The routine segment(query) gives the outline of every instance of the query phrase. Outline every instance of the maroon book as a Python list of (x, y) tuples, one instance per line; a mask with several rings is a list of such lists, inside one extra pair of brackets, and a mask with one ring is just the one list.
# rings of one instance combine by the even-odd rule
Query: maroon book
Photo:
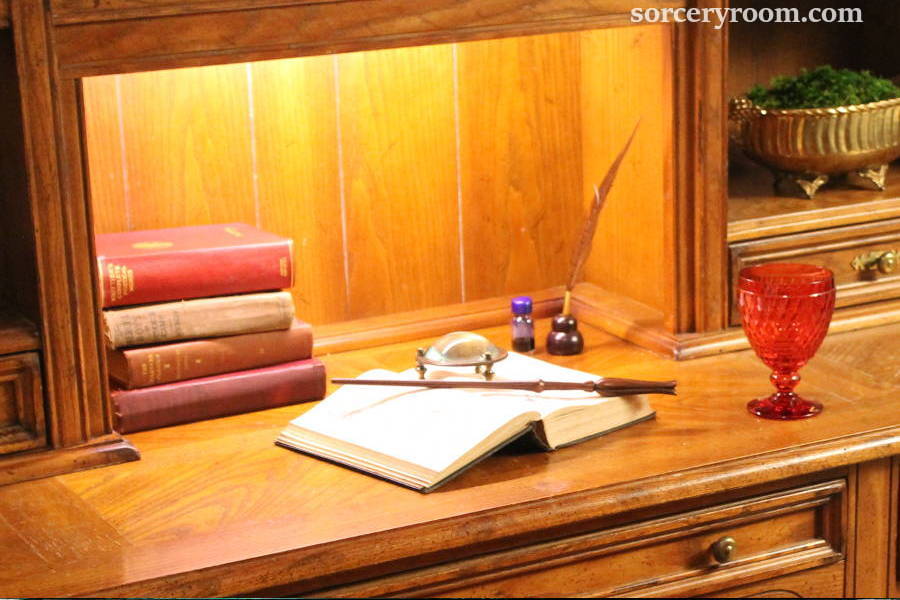
[(100, 234), (95, 237), (102, 307), (111, 307), (291, 288), (293, 276), (292, 240), (239, 223)]
[(326, 386), (325, 366), (314, 358), (261, 368), (229, 373), (133, 390), (113, 390), (111, 396), (116, 409), (117, 431), (127, 433), (243, 413), (324, 398)]
[(305, 359), (311, 357), (313, 337), (311, 325), (295, 319), (290, 329), (238, 335), (132, 348), (107, 350), (109, 376), (123, 389), (140, 388), (174, 382)]

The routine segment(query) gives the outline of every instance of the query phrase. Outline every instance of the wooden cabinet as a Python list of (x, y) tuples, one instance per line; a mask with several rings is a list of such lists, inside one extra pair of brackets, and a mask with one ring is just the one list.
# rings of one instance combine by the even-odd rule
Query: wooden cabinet
[[(653, 398), (656, 419), (551, 453), (503, 453), (492, 456), (432, 493), (424, 494), (273, 445), (277, 433), (306, 407), (292, 406), (135, 434), (131, 439), (144, 451), (140, 461), (0, 487), (0, 545), (17, 558), (0, 567), (0, 591), (5, 597), (424, 596), (733, 596), (885, 597), (895, 588), (897, 484), (894, 457), (900, 448), (895, 352), (887, 353), (900, 325), (830, 337), (804, 374), (804, 391), (826, 405), (816, 419), (788, 423), (758, 420), (745, 411), (746, 401), (767, 387), (765, 370), (750, 351), (676, 362), (642, 350), (586, 325), (587, 353), (566, 359), (573, 369), (636, 376), (648, 372), (679, 380), (679, 396)], [(369, 368), (406, 368), (421, 339), (361, 352), (334, 353), (322, 357), (332, 377), (351, 376)], [(479, 331), (492, 339), (508, 333), (505, 325)], [(538, 337), (550, 329), (547, 319), (536, 322)], [(733, 553), (722, 552), (726, 536), (735, 541)], [(865, 362), (871, 352), (884, 358), (883, 365)], [(892, 376), (875, 377), (874, 368), (889, 368)], [(710, 552), (718, 544), (720, 561)]]
[(719, 591), (708, 596), (718, 598), (839, 598), (843, 592), (843, 580), (844, 566), (841, 562), (832, 565), (801, 572), (791, 575), (772, 578), (758, 583), (743, 585)]
[[(612, 141), (642, 113), (641, 133), (619, 179), (621, 198), (607, 208), (586, 281), (575, 294), (576, 317), (678, 359), (742, 347), (731, 300), (734, 269), (776, 257), (820, 261), (838, 270), (842, 304), (832, 331), (897, 321), (900, 317), (897, 275), (860, 276), (846, 264), (857, 254), (896, 243), (900, 204), (895, 173), (884, 193), (865, 198), (842, 193), (806, 205), (743, 189), (728, 162), (726, 112), (729, 75), (754, 71), (762, 62), (746, 28), (717, 29), (711, 24), (653, 25), (607, 41), (594, 31), (631, 25), (628, 3), (610, 0), (156, 0), (16, 0), (0, 10), (0, 70), (5, 148), (0, 166), (3, 215), (1, 284), (13, 317), (2, 320), (0, 414), (9, 433), (0, 484), (137, 459), (137, 450), (114, 431), (106, 377), (93, 246), (97, 206), (91, 179), (111, 160), (127, 164), (128, 130), (105, 138), (90, 126), (97, 104), (122, 104), (123, 74), (247, 63), (231, 69), (242, 86), (228, 101), (248, 104), (250, 83), (271, 82), (265, 104), (243, 111), (247, 130), (282, 128), (263, 107), (281, 106), (296, 121), (313, 122), (321, 139), (359, 135), (348, 158), (366, 181), (342, 187), (311, 151), (301, 173), (316, 173), (314, 192), (336, 195), (338, 210), (313, 215), (297, 199), (294, 179), (263, 189), (250, 172), (210, 161), (226, 175), (220, 187), (241, 197), (288, 196), (268, 218), (303, 221), (313, 240), (378, 245), (371, 255), (352, 245), (317, 261), (341, 274), (333, 287), (316, 271), (308, 279), (333, 293), (323, 304), (346, 302), (351, 285), (365, 302), (362, 319), (316, 328), (319, 352), (401, 341), (501, 323), (508, 309), (509, 288), (492, 298), (481, 281), (466, 281), (463, 262), (489, 273), (522, 257), (501, 279), (535, 283), (542, 316), (559, 310), (567, 251), (575, 242), (590, 178), (607, 167)], [(883, 463), (900, 448), (895, 413), (880, 410), (897, 399), (890, 364), (868, 374), (847, 364), (896, 351), (896, 336), (866, 354), (850, 341), (817, 384), (840, 408), (817, 419), (824, 429), (729, 430), (752, 392), (761, 367), (752, 357), (701, 363), (702, 374), (683, 366), (689, 389), (685, 405), (672, 405), (651, 449), (622, 432), (619, 451), (644, 457), (633, 469), (660, 484), (657, 491), (631, 471), (593, 471), (609, 457), (596, 447), (587, 458), (527, 458), (484, 471), (490, 493), (475, 487), (425, 504), (305, 462), (313, 488), (286, 487), (298, 458), (271, 455), (271, 435), (251, 416), (239, 435), (220, 422), (139, 438), (160, 458), (104, 478), (86, 473), (34, 484), (66, 526), (96, 542), (97, 551), (71, 569), (65, 593), (169, 594), (309, 593), (436, 594), (696, 594), (884, 594), (895, 577), (886, 507), (897, 502)], [(384, 101), (393, 88), (360, 77), (359, 102), (292, 109), (312, 88), (332, 94), (354, 72), (330, 55), (512, 38), (507, 56), (442, 48), (439, 70), (426, 60), (385, 60), (382, 66), (400, 66), (408, 82), (441, 71), (443, 133), (462, 142), (487, 131), (489, 141), (464, 157), (455, 145), (437, 155), (445, 169), (425, 182), (441, 192), (441, 216), (417, 203), (435, 190), (404, 189), (408, 205), (398, 208), (361, 151), (387, 156), (397, 146), (411, 159), (432, 148), (432, 129), (419, 130), (415, 145), (393, 138), (408, 129), (402, 111), (368, 129), (376, 115), (404, 104)], [(451, 235), (439, 248), (458, 268), (436, 270), (435, 282), (471, 303), (415, 305), (391, 315), (375, 289), (407, 301), (410, 276), (428, 298), (428, 280), (409, 264), (433, 266), (420, 244), (399, 243), (374, 219), (358, 229), (342, 229), (341, 211), (365, 213), (348, 193), (372, 193), (380, 214), (420, 242)], [(460, 81), (475, 88), (515, 81), (510, 107), (545, 102), (525, 127), (498, 119), (473, 96), (457, 105)], [(681, 369), (591, 330), (602, 342), (585, 370)], [(300, 68), (289, 86), (277, 86), (277, 58), (319, 57), (332, 68), (325, 78)], [(490, 55), (507, 79), (459, 79), (458, 65), (479, 69)], [(738, 541), (734, 561), (710, 563), (708, 547), (727, 535)], [(275, 147), (247, 145), (239, 166), (283, 158)], [(242, 489), (259, 504), (211, 510), (220, 518), (193, 518), (198, 508), (242, 500)], [(227, 207), (242, 218), (261, 218), (271, 206), (256, 202)], [(624, 94), (597, 74), (614, 59), (616, 80), (636, 84)], [(712, 6), (712, 1), (647, 0), (644, 7)], [(385, 276), (350, 261), (362, 255), (391, 266)], [(342, 495), (334, 508), (309, 497), (309, 488)], [(11, 581), (26, 581), (47, 566), (36, 551), (31, 571), (18, 571)], [(186, 123), (218, 117), (194, 106), (179, 113)], [(687, 453), (699, 432), (714, 443), (702, 455)], [(532, 82), (536, 74), (566, 94), (547, 97)], [(383, 531), (375, 509), (399, 507)], [(412, 345), (383, 366), (405, 368)], [(60, 589), (34, 584), (19, 595), (52, 594)], [(7, 510), (30, 512), (0, 487)], [(40, 537), (42, 514), (20, 521)], [(484, 195), (464, 201), (459, 186), (478, 187)], [(349, 377), (374, 355), (347, 360)], [(411, 216), (421, 214), (442, 222), (429, 230)], [(162, 164), (181, 166), (163, 147), (156, 154)], [(385, 159), (400, 181), (412, 170)], [(505, 169), (504, 190), (490, 186), (500, 168)], [(249, 431), (258, 448), (247, 454), (243, 434)], [(142, 183), (152, 187), (156, 171), (144, 168)], [(196, 436), (179, 448), (172, 439), (186, 433)], [(579, 177), (549, 182), (548, 172)], [(777, 48), (804, 45), (777, 37)], [(131, 212), (109, 212), (126, 225)], [(468, 110), (479, 117), (458, 127)]]
[(739, 327), (740, 321), (736, 300), (737, 286), (737, 275), (741, 268), (767, 262), (802, 262), (826, 266), (834, 272), (837, 291), (836, 307), (840, 308), (900, 298), (900, 271), (892, 267), (886, 273), (875, 267), (863, 271), (852, 268), (853, 262), (873, 253), (882, 253), (896, 250), (900, 253), (900, 219), (886, 219), (872, 222), (764, 238), (729, 244), (732, 260), (732, 291), (731, 324)]
[[(447, 564), (352, 587), (325, 591), (327, 596), (430, 597), (570, 597), (580, 596), (677, 597), (711, 594), (725, 587), (746, 585), (836, 563), (842, 564), (847, 534), (846, 482), (835, 480), (685, 512), (605, 530)], [(836, 572), (816, 571), (814, 578), (824, 577), (815, 588), (836, 590), (835, 597), (843, 595), (843, 575), (839, 567)], [(780, 584), (771, 581), (756, 587), (776, 590)]]
[[(728, 160), (727, 223), (726, 236), (730, 258), (730, 306), (728, 325), (739, 326), (734, 287), (738, 271), (743, 266), (774, 261), (806, 262), (828, 267), (835, 272), (838, 289), (834, 328), (851, 328), (897, 320), (900, 292), (896, 271), (880, 272), (876, 269), (861, 273), (851, 268), (851, 261), (865, 253), (897, 250), (900, 229), (900, 163), (890, 165), (884, 191), (856, 188), (839, 179), (831, 182), (812, 199), (781, 197), (773, 191), (774, 175), (733, 148)], [(881, 2), (864, 0), (852, 4), (860, 18), (854, 22), (824, 23), (814, 26), (742, 22), (730, 24), (728, 34), (729, 48), (722, 81), (729, 97), (743, 96), (754, 83), (767, 85), (774, 76), (798, 74), (800, 70), (827, 64), (839, 68), (863, 69), (890, 79), (900, 74), (896, 53), (880, 50), (894, 45), (889, 41), (900, 22), (900, 13)], [(737, 10), (782, 8), (778, 2), (734, 0), (730, 3)], [(817, 6), (813, 0), (800, 0), (790, 5), (801, 17)]]

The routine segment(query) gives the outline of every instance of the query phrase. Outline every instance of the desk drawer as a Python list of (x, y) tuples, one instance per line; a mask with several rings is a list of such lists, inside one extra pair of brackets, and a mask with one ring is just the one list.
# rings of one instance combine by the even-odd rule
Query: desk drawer
[[(664, 597), (706, 594), (841, 561), (844, 535), (844, 480), (836, 480), (563, 539), (486, 555), (324, 592), (327, 596), (423, 596), (430, 597), (615, 596)], [(725, 537), (732, 537), (737, 544), (731, 556), (714, 557), (712, 548)]]
[(833, 564), (755, 583), (740, 586), (717, 592), (709, 597), (724, 598), (841, 598), (845, 596), (844, 577), (845, 562), (841, 561)]
[(40, 380), (39, 359), (37, 353), (23, 353), (0, 357), (0, 455), (47, 446), (46, 439), (43, 403)]
[(834, 272), (837, 288), (837, 307), (852, 306), (875, 301), (900, 298), (900, 264), (890, 274), (874, 270), (860, 272), (850, 266), (854, 258), (871, 252), (893, 250), (900, 252), (900, 219), (890, 219), (877, 222), (774, 237), (731, 244), (731, 305), (730, 320), (732, 325), (740, 325), (740, 320), (736, 298), (738, 273), (743, 267), (772, 262), (799, 262), (826, 266)]

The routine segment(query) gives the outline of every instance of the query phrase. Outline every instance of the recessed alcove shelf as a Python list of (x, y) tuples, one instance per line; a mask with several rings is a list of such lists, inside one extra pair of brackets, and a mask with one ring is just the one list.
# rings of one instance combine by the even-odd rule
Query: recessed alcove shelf
[[(320, 326), (352, 322), (350, 329), (368, 330), (373, 320), (394, 314), (417, 321), (437, 317), (434, 308), (468, 304), (464, 309), (446, 308), (444, 317), (480, 311), (478, 303), (497, 298), (490, 306), (496, 319), (507, 296), (533, 292), (541, 295), (563, 284), (592, 190), (639, 119), (641, 127), (605, 210), (586, 279), (670, 313), (673, 290), (636, 280), (631, 267), (636, 261), (665, 268), (672, 187), (669, 149), (672, 132), (671, 25), (651, 25), (557, 33), (84, 78), (84, 128), (94, 229), (96, 233), (241, 221), (294, 239), (296, 276), (293, 292), (298, 317)], [(640, 230), (642, 238), (621, 235)]]
[(732, 162), (731, 174), (729, 182), (728, 217), (728, 241), (732, 242), (790, 233), (795, 233), (898, 217), (900, 213), (900, 164), (892, 164), (888, 172), (886, 190), (878, 191), (847, 187), (838, 182), (824, 186), (813, 199), (781, 197), (774, 195), (772, 188), (773, 176), (765, 169), (737, 156)]
[(38, 329), (32, 322), (10, 310), (0, 306), (0, 355), (37, 350), (41, 347)]

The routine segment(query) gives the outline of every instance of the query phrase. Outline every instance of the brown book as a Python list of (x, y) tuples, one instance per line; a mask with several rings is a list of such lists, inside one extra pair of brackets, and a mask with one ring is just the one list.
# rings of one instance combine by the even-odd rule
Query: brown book
[(288, 292), (271, 292), (209, 298), (138, 306), (104, 311), (105, 329), (107, 345), (112, 348), (151, 344), (177, 340), (216, 337), (285, 329), (289, 328), (294, 316), (292, 297)]
[(260, 367), (310, 358), (313, 338), (311, 325), (295, 319), (289, 329), (284, 330), (188, 341), (161, 345), (107, 350), (109, 375), (120, 388), (134, 389)]
[(324, 365), (315, 358), (259, 368), (133, 390), (113, 390), (111, 396), (115, 406), (118, 432), (127, 433), (243, 413), (307, 401), (322, 399), (326, 386)]

